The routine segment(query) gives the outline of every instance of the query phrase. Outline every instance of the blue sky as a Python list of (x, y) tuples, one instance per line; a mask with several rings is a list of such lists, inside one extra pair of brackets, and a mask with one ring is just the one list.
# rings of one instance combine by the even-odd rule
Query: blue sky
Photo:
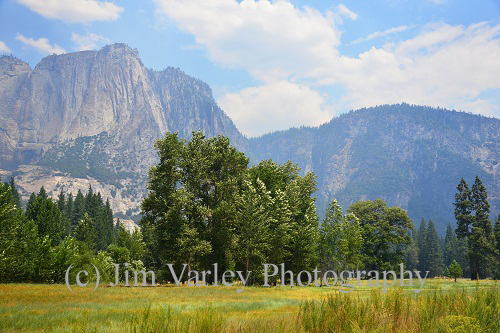
[(158, 70), (171, 66), (179, 67), (187, 73), (205, 81), (213, 88), (215, 99), (246, 135), (251, 136), (302, 125), (318, 125), (349, 109), (388, 103), (406, 102), (457, 109), (500, 118), (500, 0), (461, 1), (457, 0), (286, 1), (184, 0), (117, 0), (113, 2), (90, 0), (0, 0), (0, 53), (12, 54), (34, 66), (47, 54), (98, 48), (110, 43), (123, 42), (138, 50), (145, 66)]

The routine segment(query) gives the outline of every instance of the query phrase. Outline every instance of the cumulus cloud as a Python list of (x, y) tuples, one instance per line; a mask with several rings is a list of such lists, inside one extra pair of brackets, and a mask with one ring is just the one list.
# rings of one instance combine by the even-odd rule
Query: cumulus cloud
[(186, 0), (156, 0), (159, 10), (163, 13), (181, 29), (194, 35), (197, 43), (207, 50), (210, 58), (216, 63), (228, 67), (244, 68), (259, 80), (265, 81), (277, 79), (285, 79), (293, 75), (303, 76), (317, 68), (316, 64), (326, 63), (335, 58), (340, 41), (340, 32), (333, 28), (334, 13), (330, 12), (324, 14), (314, 9), (306, 7), (299, 9), (289, 2), (280, 0), (275, 2), (246, 0), (240, 2), (233, 0), (216, 0), (208, 1)]
[(258, 136), (272, 131), (283, 130), (293, 127), (298, 127), (303, 125), (310, 126), (314, 126), (319, 125), (329, 120), (333, 115), (333, 111), (326, 106), (323, 97), (317, 92), (304, 85), (292, 83), (287, 81), (279, 81), (256, 87), (247, 88), (237, 93), (230, 93), (225, 95), (218, 101), (220, 105), (236, 123), (240, 131), (251, 137)]
[(75, 50), (80, 51), (89, 50), (93, 50), (103, 46), (103, 44), (111, 43), (113, 41), (108, 38), (93, 33), (89, 33), (86, 35), (80, 35), (72, 32), (71, 40), (76, 44)]
[[(297, 110), (301, 108), (304, 115), (315, 109), (312, 123), (316, 124), (322, 121), (322, 115), (332, 108), (344, 110), (387, 103), (406, 102), (467, 110), (468, 105), (474, 111), (489, 115), (496, 112), (498, 117), (499, 104), (486, 99), (479, 101), (482, 92), (500, 89), (500, 41), (499, 37), (500, 25), (486, 22), (465, 26), (441, 24), (432, 24), (422, 27), (409, 39), (374, 47), (354, 57), (344, 55), (339, 52), (342, 34), (338, 17), (341, 10), (321, 12), (307, 7), (298, 8), (288, 1), (218, 0), (200, 2), (195, 0), (156, 0), (158, 10), (181, 29), (193, 35), (197, 44), (206, 50), (211, 60), (222, 66), (238, 68), (246, 71), (258, 82), (258, 86), (220, 97), (220, 102), (227, 113), (233, 116), (237, 126), (249, 135), (283, 127), (301, 125), (290, 121), (290, 115), (283, 108)], [(321, 95), (314, 92), (320, 86), (322, 91), (341, 87), (343, 94), (333, 100), (333, 105), (325, 106)], [(406, 30), (406, 25), (368, 35), (367, 40)], [(292, 95), (297, 93), (299, 86), (305, 98), (299, 103)], [(271, 91), (275, 94), (273, 108), (264, 107), (266, 103), (271, 103)], [(287, 100), (297, 101), (296, 107), (291, 108)], [(263, 115), (269, 122), (264, 123), (260, 120)]]
[(372, 33), (365, 37), (357, 39), (351, 42), (352, 44), (356, 44), (368, 41), (377, 38), (383, 37), (392, 34), (408, 30), (410, 27), (406, 25), (401, 26), (388, 29), (383, 31), (379, 31)]
[(67, 52), (61, 47), (56, 44), (51, 45), (47, 38), (41, 38), (37, 39), (25, 37), (24, 35), (18, 33), (15, 38), (20, 41), (26, 45), (30, 46), (36, 49), (43, 54), (59, 54)]
[(24, 5), (39, 14), (50, 19), (60, 19), (67, 22), (78, 23), (87, 23), (93, 21), (110, 21), (118, 19), (123, 9), (123, 8), (111, 2), (106, 2), (94, 0), (17, 0), (20, 4)]
[(5, 42), (1, 41), (0, 42), (0, 53), (10, 53), (12, 52), (10, 48), (7, 46)]

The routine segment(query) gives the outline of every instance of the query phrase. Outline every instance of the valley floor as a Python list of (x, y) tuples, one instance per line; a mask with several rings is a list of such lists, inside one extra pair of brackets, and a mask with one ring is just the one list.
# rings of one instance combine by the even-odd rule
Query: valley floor
[(474, 282), (463, 279), (456, 283), (451, 280), (437, 279), (427, 279), (421, 294), (414, 293), (411, 287), (389, 288), (389, 294), (383, 294), (381, 288), (367, 286), (365, 281), (350, 294), (340, 294), (337, 287), (275, 287), (271, 288), (247, 287), (239, 294), (235, 291), (240, 287), (174, 287), (170, 286), (152, 287), (100, 287), (92, 294), (92, 287), (81, 288), (73, 286), (74, 294), (63, 285), (0, 284), (0, 330), (6, 332), (177, 332), (377, 332), (489, 332), (500, 331), (500, 287), (497, 281), (486, 280)]

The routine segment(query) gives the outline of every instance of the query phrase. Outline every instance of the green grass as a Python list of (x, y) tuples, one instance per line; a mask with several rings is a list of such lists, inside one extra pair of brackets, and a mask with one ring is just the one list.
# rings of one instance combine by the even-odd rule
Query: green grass
[(381, 294), (381, 288), (366, 287), (366, 282), (349, 294), (338, 293), (338, 288), (298, 287), (246, 287), (242, 293), (238, 294), (235, 287), (117, 287), (113, 288), (100, 286), (94, 293), (90, 294), (92, 287), (80, 288), (72, 287), (75, 293), (71, 293), (65, 285), (46, 285), (14, 284), (0, 285), (0, 331), (11, 332), (36, 331), (45, 332), (262, 332), (500, 332), (500, 288), (495, 281), (474, 282), (462, 280), (456, 283), (449, 280), (427, 279), (422, 293), (416, 294), (411, 287), (389, 288), (389, 294)]

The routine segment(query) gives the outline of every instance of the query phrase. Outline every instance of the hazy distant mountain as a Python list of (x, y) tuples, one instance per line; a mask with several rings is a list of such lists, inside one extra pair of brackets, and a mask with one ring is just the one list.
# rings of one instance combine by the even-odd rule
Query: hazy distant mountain
[(281, 163), (289, 159), (298, 163), (302, 169), (316, 172), (319, 187), (317, 204), (320, 212), (325, 211), (328, 201), (336, 197), (345, 209), (355, 200), (382, 198), (392, 205), (398, 205), (408, 210), (409, 214), (417, 224), (422, 217), (434, 219), (443, 234), (447, 222), (453, 222), (453, 204), (456, 187), (462, 176), (472, 185), (476, 174), (482, 179), (488, 190), (494, 219), (500, 208), (500, 120), (466, 113), (403, 104), (376, 107), (354, 111), (344, 114), (317, 128), (292, 129), (274, 133), (250, 140), (251, 147), (258, 159), (272, 158)]
[(452, 219), (454, 190), (462, 176), (470, 183), (476, 174), (482, 178), (489, 191), (492, 209), (496, 214), (500, 207), (499, 165), (500, 161), (500, 120), (464, 113), (402, 104), (358, 110), (343, 115), (318, 128), (303, 128), (273, 133), (248, 141), (215, 102), (209, 86), (175, 68), (168, 68), (160, 72), (147, 69), (142, 63), (137, 52), (124, 44), (114, 44), (97, 51), (85, 51), (45, 57), (33, 70), (24, 62), (14, 57), (0, 57), (0, 176), (14, 175), (26, 195), (44, 185), (49, 192), (54, 194), (62, 188), (76, 195), (78, 189), (86, 190), (89, 184), (106, 197), (111, 197), (114, 211), (137, 213), (143, 196), (148, 168), (157, 161), (153, 143), (168, 131), (178, 131), (181, 137), (188, 138), (193, 130), (200, 129), (209, 136), (223, 134), (229, 137), (234, 145), (251, 156), (253, 162), (269, 157), (281, 163), (291, 159), (305, 171), (314, 171), (318, 178), (318, 212), (322, 214), (329, 200), (336, 197), (345, 208), (355, 200), (383, 197), (390, 204), (405, 207), (416, 222), (422, 217), (433, 218), (441, 229)]

